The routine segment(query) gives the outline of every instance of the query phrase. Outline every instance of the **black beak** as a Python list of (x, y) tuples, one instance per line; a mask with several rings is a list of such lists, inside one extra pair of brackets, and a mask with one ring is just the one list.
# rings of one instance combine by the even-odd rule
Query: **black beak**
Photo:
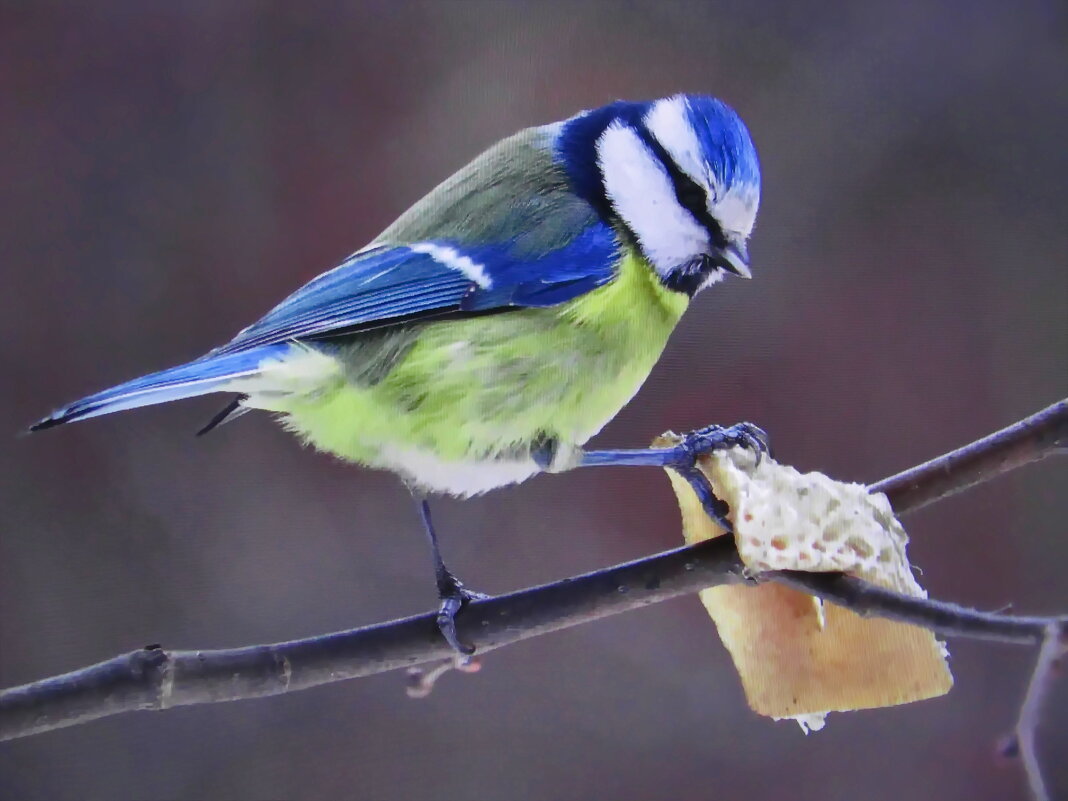
[(718, 251), (718, 257), (717, 266), (726, 271), (746, 279), (752, 279), (752, 274), (748, 265), (748, 254), (745, 244), (731, 244)]

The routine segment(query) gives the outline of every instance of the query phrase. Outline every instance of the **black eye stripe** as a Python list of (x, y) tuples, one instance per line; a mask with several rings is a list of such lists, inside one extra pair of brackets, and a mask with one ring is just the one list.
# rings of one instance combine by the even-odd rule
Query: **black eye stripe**
[[(689, 209), (693, 206), (703, 206), (706, 200), (704, 191), (691, 180), (683, 184), (676, 185), (676, 194), (685, 207)], [(683, 177), (688, 178), (688, 176)]]
[(644, 143), (664, 166), (668, 173), (673, 185), (677, 200), (709, 233), (712, 244), (720, 248), (726, 247), (727, 239), (718, 221), (708, 212), (706, 193), (696, 182), (679, 167), (660, 143), (642, 123), (636, 130)]

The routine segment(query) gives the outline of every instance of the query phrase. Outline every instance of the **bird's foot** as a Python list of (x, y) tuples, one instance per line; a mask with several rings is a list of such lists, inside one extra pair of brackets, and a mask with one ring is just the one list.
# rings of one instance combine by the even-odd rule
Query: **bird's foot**
[(583, 451), (576, 467), (610, 466), (639, 466), (669, 468), (685, 478), (697, 494), (706, 512), (727, 531), (733, 530), (726, 516), (729, 511), (727, 504), (716, 497), (706, 477), (697, 466), (699, 457), (713, 451), (740, 446), (754, 450), (758, 466), (765, 452), (770, 456), (767, 433), (752, 423), (740, 423), (726, 427), (714, 425), (696, 430), (682, 436), (676, 445), (636, 450), (605, 450)]
[(448, 643), (464, 660), (469, 660), (476, 649), (472, 646), (461, 642), (456, 631), (456, 617), (470, 601), (485, 599), (488, 595), (467, 589), (451, 572), (445, 571), (437, 578), (439, 601), (437, 624), (442, 635)]
[(707, 478), (697, 467), (697, 460), (701, 455), (738, 446), (749, 448), (755, 452), (758, 466), (764, 454), (771, 455), (767, 432), (754, 424), (743, 422), (727, 427), (712, 425), (687, 433), (678, 447), (680, 460), (672, 468), (686, 479), (699, 498), (707, 514), (728, 533), (733, 532), (733, 527), (727, 516), (731, 512), (728, 503), (716, 496)]
[(699, 456), (718, 450), (723, 450), (739, 446), (755, 451), (758, 466), (764, 454), (771, 455), (768, 433), (752, 423), (742, 422), (729, 426), (710, 425), (685, 434), (679, 446), (682, 467), (694, 467)]

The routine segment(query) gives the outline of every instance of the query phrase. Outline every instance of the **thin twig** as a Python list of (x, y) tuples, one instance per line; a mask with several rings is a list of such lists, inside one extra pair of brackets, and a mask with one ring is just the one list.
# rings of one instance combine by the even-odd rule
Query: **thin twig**
[(1036, 738), (1037, 728), (1050, 690), (1062, 667), (1061, 662), (1068, 647), (1068, 626), (1063, 622), (1048, 625), (1043, 641), (1013, 733), (1001, 747), (1002, 755), (1019, 757), (1023, 765), (1032, 796), (1037, 801), (1049, 801), (1050, 797), (1043, 778), (1036, 748)]
[(1013, 616), (977, 610), (947, 602), (901, 594), (854, 577), (837, 573), (814, 573), (798, 571), (779, 571), (761, 574), (758, 579), (773, 581), (849, 609), (862, 617), (880, 617), (923, 627), (940, 636), (976, 639), (1035, 645), (1042, 643), (1049, 626), (1068, 621), (1068, 617), (1032, 616)]
[(963, 447), (871, 485), (869, 491), (886, 493), (897, 515), (918, 509), (991, 479), (1001, 474), (1052, 455), (1068, 453), (1068, 399), (1064, 399), (1014, 424)]
[[(212, 651), (167, 651), (154, 645), (73, 672), (0, 692), (0, 739), (12, 739), (123, 712), (261, 697), (450, 658), (451, 654), (437, 630), (435, 612), (419, 616), (291, 642)], [(481, 653), (518, 641), (721, 584), (748, 580), (731, 538), (723, 537), (569, 579), (472, 603), (458, 621), (459, 634)], [(871, 487), (885, 492), (899, 514), (1003, 472), (989, 467), (1002, 464), (1007, 471), (1063, 447), (1068, 407), (1064, 401), (1012, 427), (905, 473)], [(1061, 625), (1061, 619), (995, 615), (935, 601), (901, 596), (855, 579), (833, 574), (778, 573), (766, 576), (866, 614), (879, 614), (930, 628), (944, 636), (973, 637), (1036, 645), (1051, 624)]]

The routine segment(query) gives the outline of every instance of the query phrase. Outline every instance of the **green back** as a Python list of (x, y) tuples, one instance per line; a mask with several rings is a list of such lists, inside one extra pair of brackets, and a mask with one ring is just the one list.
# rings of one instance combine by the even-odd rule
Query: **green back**
[(594, 209), (571, 192), (566, 174), (554, 160), (552, 150), (553, 127), (538, 127), (524, 130), (501, 141), (444, 181), (403, 214), (376, 239), (374, 244), (403, 244), (427, 240), (449, 239), (462, 244), (514, 243), (512, 252), (519, 258), (536, 257), (565, 246), (597, 220)]

